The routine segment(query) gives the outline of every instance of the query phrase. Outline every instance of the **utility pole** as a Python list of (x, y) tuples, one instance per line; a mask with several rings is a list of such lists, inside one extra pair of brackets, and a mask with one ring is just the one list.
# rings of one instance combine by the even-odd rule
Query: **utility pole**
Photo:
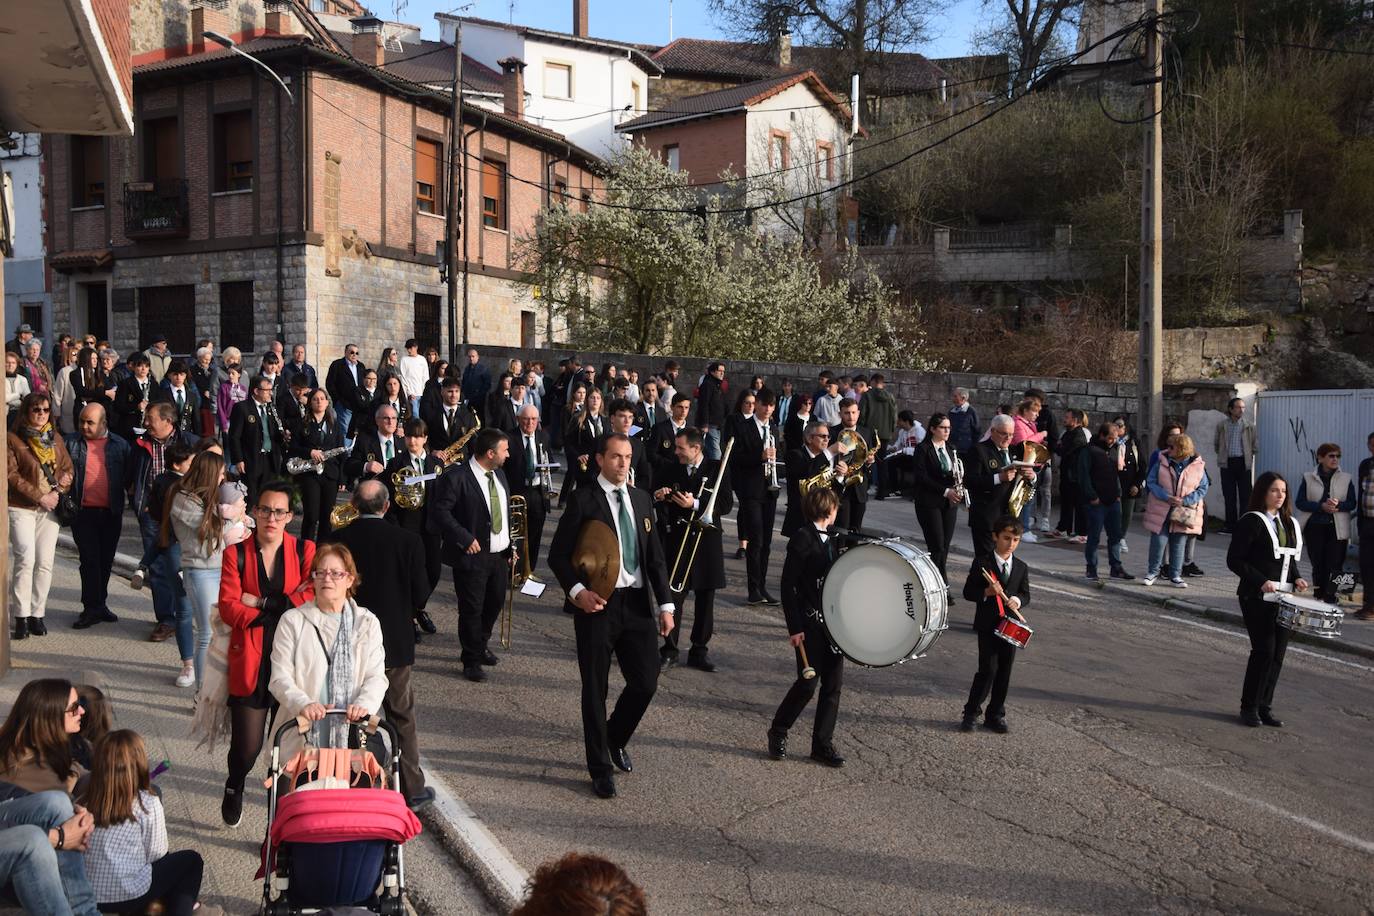
[(1142, 162), (1143, 166), (1139, 292), (1140, 327), (1139, 342), (1138, 390), (1139, 403), (1136, 427), (1147, 438), (1156, 434), (1163, 422), (1162, 288), (1163, 279), (1162, 166), (1163, 51), (1160, 21), (1163, 11), (1163, 0), (1149, 0), (1151, 22), (1147, 34), (1146, 55), (1150, 73), (1144, 82), (1151, 115), (1145, 124)]
[[(465, 166), (465, 151), (460, 148), (462, 144), (462, 64), (461, 19), (455, 22), (454, 46), (455, 54), (448, 150), (448, 184), (445, 253), (447, 264), (447, 318), (450, 362), (456, 365), (459, 342), (457, 338), (457, 289), (459, 265), (458, 250), (462, 231), (463, 197)], [(463, 324), (463, 344), (467, 338), (467, 316), (465, 312)]]

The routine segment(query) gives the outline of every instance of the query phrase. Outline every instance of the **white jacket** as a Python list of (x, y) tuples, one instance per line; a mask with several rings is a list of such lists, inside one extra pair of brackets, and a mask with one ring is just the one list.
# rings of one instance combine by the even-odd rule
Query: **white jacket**
[(427, 359), (423, 356), (418, 354), (414, 356), (405, 355), (399, 361), (398, 367), (404, 393), (410, 398), (417, 398), (422, 396), (430, 377), (430, 368)]
[[(329, 660), (319, 641), (332, 650), (339, 623), (339, 615), (326, 613), (311, 602), (288, 610), (282, 617), (276, 629), (271, 658), (270, 691), (280, 704), (283, 716), (295, 718), (308, 704), (325, 701)], [(369, 610), (354, 605), (354, 694), (349, 703), (363, 707), (372, 713), (379, 713), (388, 685), (385, 669), (385, 657), (380, 624)], [(282, 741), (283, 760), (288, 760), (303, 746), (303, 738), (294, 730)], [(347, 606), (341, 613), (350, 612)]]

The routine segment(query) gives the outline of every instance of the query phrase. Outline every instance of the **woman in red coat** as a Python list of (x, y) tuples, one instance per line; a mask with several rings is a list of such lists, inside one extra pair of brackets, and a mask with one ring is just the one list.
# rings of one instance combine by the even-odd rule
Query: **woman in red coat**
[(285, 611), (314, 599), (313, 581), (308, 574), (316, 547), (312, 541), (300, 541), (285, 532), (291, 517), (290, 488), (279, 480), (264, 484), (252, 511), (257, 525), (253, 537), (224, 551), (219, 598), (220, 617), (232, 630), (228, 654), (228, 704), (230, 708), (231, 739), (228, 754), (228, 774), (222, 804), (222, 817), (227, 826), (236, 826), (241, 820), (245, 780), (261, 752), (269, 717), (278, 706), (269, 689), (272, 642), (278, 620)]

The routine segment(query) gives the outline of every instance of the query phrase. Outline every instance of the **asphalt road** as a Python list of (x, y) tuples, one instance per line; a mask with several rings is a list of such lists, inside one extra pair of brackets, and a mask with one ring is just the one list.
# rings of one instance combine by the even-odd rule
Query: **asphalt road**
[[(594, 798), (583, 764), (573, 632), (555, 585), (538, 601), (517, 601), (514, 644), (483, 685), (460, 679), (451, 583), (443, 584), (431, 607), (442, 630), (420, 647), (416, 680), (425, 756), (528, 870), (573, 848), (598, 852), (622, 863), (649, 892), (653, 913), (750, 912), (816, 913), (1197, 911), (1364, 912), (1374, 907), (1374, 798), (1367, 789), (1374, 760), (1369, 702), (1374, 665), (1293, 647), (1274, 704), (1286, 728), (1246, 729), (1235, 721), (1248, 644), (1242, 632), (1176, 615), (1153, 604), (1042, 578), (1026, 611), (1036, 635), (1016, 661), (1008, 707), (1009, 735), (957, 732), (958, 717), (977, 661), (970, 604), (956, 602), (949, 629), (921, 661), (883, 670), (847, 666), (836, 744), (849, 763), (836, 771), (808, 761), (810, 711), (792, 732), (793, 759), (775, 763), (765, 756), (765, 729), (795, 670), (778, 609), (743, 607), (743, 562), (730, 559), (730, 588), (718, 600), (713, 675), (681, 667), (668, 672), (631, 748), (636, 772), (618, 775), (619, 799)], [(910, 506), (892, 501), (869, 509), (874, 527), (910, 528)], [(955, 557), (950, 565), (961, 581), (967, 562)]]

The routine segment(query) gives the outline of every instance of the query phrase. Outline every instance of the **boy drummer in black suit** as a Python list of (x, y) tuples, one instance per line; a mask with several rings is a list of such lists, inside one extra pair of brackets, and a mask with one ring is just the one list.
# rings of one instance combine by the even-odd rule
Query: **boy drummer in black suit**
[[(1029, 603), (1030, 593), (1028, 566), (1013, 554), (1021, 540), (1022, 526), (1013, 516), (1002, 516), (992, 525), (993, 551), (991, 555), (975, 559), (963, 589), (964, 598), (976, 604), (974, 627), (978, 637), (978, 670), (974, 677), (960, 727), (962, 731), (972, 731), (990, 690), (991, 696), (983, 723), (985, 727), (1000, 734), (1007, 734), (1004, 705), (1009, 685), (1010, 674), (1017, 650), (1015, 646), (998, 636), (995, 631), (1002, 617), (1011, 616)], [(995, 577), (1007, 599), (1005, 608), (993, 585), (984, 577), (984, 570)]]
[[(845, 759), (835, 751), (832, 741), (839, 706), (844, 656), (833, 650), (820, 616), (822, 584), (837, 555), (836, 538), (830, 531), (839, 508), (839, 496), (830, 488), (815, 488), (800, 500), (805, 524), (789, 540), (781, 581), (781, 600), (791, 643), (795, 652), (798, 675), (776, 712), (767, 734), (769, 756), (776, 760), (785, 759), (787, 733), (815, 693), (818, 679), (821, 686), (812, 734), (811, 758), (831, 767), (842, 767)], [(815, 668), (810, 678), (806, 677), (807, 661)]]

